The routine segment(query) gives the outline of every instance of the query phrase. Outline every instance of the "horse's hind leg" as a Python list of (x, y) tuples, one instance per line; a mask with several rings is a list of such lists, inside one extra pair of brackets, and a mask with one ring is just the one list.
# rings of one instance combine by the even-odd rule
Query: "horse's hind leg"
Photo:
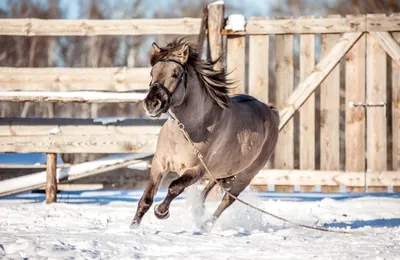
[[(202, 230), (207, 231), (211, 230), (215, 222), (220, 216), (224, 211), (227, 208), (236, 200), (227, 193), (226, 192), (220, 204), (217, 209), (209, 220), (206, 221), (201, 227)], [(234, 181), (233, 181), (231, 189), (229, 191), (232, 195), (237, 196), (249, 185), (255, 174), (254, 173), (252, 174), (246, 171), (239, 173)]]
[(152, 205), (155, 194), (156, 194), (162, 180), (166, 174), (167, 172), (164, 170), (160, 170), (156, 163), (153, 162), (150, 174), (150, 178), (146, 188), (138, 204), (138, 207), (134, 218), (131, 223), (130, 227), (135, 228), (139, 226), (142, 219), (145, 214), (149, 209)]
[(172, 182), (169, 187), (168, 193), (163, 202), (155, 207), (154, 212), (157, 218), (162, 219), (166, 219), (169, 215), (169, 208), (171, 201), (178, 196), (189, 186), (195, 183), (203, 177), (204, 173), (203, 169), (198, 166), (193, 167), (185, 169), (184, 173), (177, 179)]
[(206, 186), (200, 194), (199, 197), (199, 201), (194, 206), (194, 213), (198, 216), (203, 216), (204, 214), (205, 206), (205, 202), (207, 197), (209, 193), (216, 184), (214, 181), (210, 180), (207, 184)]

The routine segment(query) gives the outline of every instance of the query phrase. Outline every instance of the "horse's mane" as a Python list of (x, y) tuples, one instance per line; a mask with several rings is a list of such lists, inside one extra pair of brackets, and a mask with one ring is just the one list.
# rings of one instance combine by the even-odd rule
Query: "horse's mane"
[[(221, 57), (215, 61), (209, 62), (211, 61), (202, 60), (199, 54), (194, 45), (189, 43), (189, 55), (186, 65), (192, 68), (198, 74), (206, 89), (211, 98), (222, 108), (227, 108), (230, 103), (230, 96), (229, 98), (230, 90), (229, 86), (234, 83), (227, 78), (228, 73), (223, 69), (219, 70), (213, 69), (214, 65), (219, 61)], [(152, 55), (150, 60), (151, 62), (151, 66), (153, 66), (159, 61), (164, 58), (168, 58), (169, 55), (175, 51), (180, 49), (183, 45), (188, 43), (184, 38), (178, 38), (169, 43), (168, 43), (166, 47), (161, 48), (160, 47), (161, 51)]]

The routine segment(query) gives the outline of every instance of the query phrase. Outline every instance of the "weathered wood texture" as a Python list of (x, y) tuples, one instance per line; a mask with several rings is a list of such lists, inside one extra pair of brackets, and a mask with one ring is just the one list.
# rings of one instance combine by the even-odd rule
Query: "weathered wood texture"
[[(223, 39), (221, 33), (222, 28), (223, 30), (224, 22), (224, 4), (220, 2), (216, 2), (208, 5), (208, 38), (210, 49), (210, 53), (212, 61), (215, 61), (220, 58), (223, 53)], [(222, 69), (222, 59), (215, 64), (214, 69)]]
[[(294, 68), (293, 55), (294, 49), (293, 42), (294, 38), (290, 33), (285, 35), (275, 35), (276, 57), (275, 73), (276, 81), (276, 106), (280, 109), (284, 109), (287, 105), (287, 100), (293, 92), (294, 82)], [(274, 168), (281, 169), (294, 169), (294, 123), (291, 119), (280, 132), (277, 145), (275, 150), (274, 163)], [(294, 192), (294, 186), (281, 186), (277, 185), (274, 190), (281, 192)]]
[[(300, 122), (300, 128), (299, 126), (300, 134), (300, 169), (307, 170), (314, 170), (315, 168), (315, 118), (315, 93), (312, 93), (304, 103), (299, 110)], [(314, 68), (315, 64), (315, 34), (300, 34), (300, 82), (304, 81)], [(300, 192), (313, 192), (316, 188), (313, 186), (309, 186), (304, 185), (300, 186)], [(300, 17), (299, 20), (308, 19), (312, 19), (314, 16), (308, 16), (304, 17)]]
[(366, 30), (366, 31), (371, 32), (382, 32), (395, 31), (399, 31), (400, 18), (399, 13), (396, 13), (389, 16), (387, 16), (384, 14), (367, 14), (366, 21), (367, 21)]
[(286, 106), (280, 110), (280, 116), (281, 120), (280, 125), (280, 129), (288, 122), (295, 112), (315, 90), (319, 85), (347, 52), (354, 44), (360, 37), (362, 33), (345, 33), (331, 50), (316, 66), (311, 74), (302, 82), (300, 84), (293, 93), (286, 101)]
[(262, 169), (253, 180), (251, 184), (254, 185), (261, 185), (265, 183), (277, 185), (311, 185), (332, 186), (336, 186), (340, 185), (347, 186), (364, 187), (365, 182), (372, 184), (376, 187), (386, 188), (386, 186), (399, 186), (400, 182), (400, 179), (397, 171), (372, 171), (365, 175), (365, 172), (354, 172), (332, 171), (297, 170), (269, 169)]
[[(339, 143), (340, 127), (340, 64), (338, 63), (321, 84), (320, 89), (320, 166), (321, 170), (337, 171), (340, 170), (340, 147)], [(336, 43), (340, 38), (340, 34), (323, 34), (321, 41), (321, 56), (323, 57), (327, 56)], [(339, 186), (321, 186), (321, 192), (339, 192)]]
[(122, 93), (85, 91), (69, 92), (52, 92), (30, 91), (22, 91), (18, 92), (8, 91), (0, 91), (0, 101), (19, 102), (66, 102), (89, 103), (134, 103), (142, 101), (146, 97), (146, 93)]
[(153, 120), (127, 120), (120, 122), (107, 124), (108, 119), (102, 122), (93, 122), (92, 120), (62, 119), (41, 119), (37, 120), (33, 119), (2, 119), (0, 122), (0, 152), (7, 152), (30, 153), (35, 152), (58, 153), (120, 153), (143, 152), (154, 153), (158, 134), (163, 120), (151, 121)]
[[(393, 170), (400, 171), (400, 64), (396, 61), (393, 60), (392, 65), (392, 129), (393, 151), (393, 156), (392, 160), (393, 164)], [(393, 33), (393, 36), (397, 43), (400, 43), (400, 32), (396, 32), (398, 33)], [(400, 186), (395, 188), (400, 192)]]
[(47, 153), (46, 156), (46, 203), (53, 203), (57, 201), (57, 166), (56, 168), (57, 162), (57, 155), (53, 153)]
[[(387, 127), (386, 112), (386, 107), (369, 107), (367, 110), (367, 171), (385, 171), (387, 168), (387, 140), (386, 131)], [(372, 35), (368, 34), (367, 37), (367, 95), (366, 97), (367, 103), (380, 104), (386, 104), (386, 88), (387, 78), (386, 53)], [(371, 183), (367, 183), (369, 192), (383, 192), (387, 191), (387, 187), (375, 187)]]
[(39, 19), (31, 18), (29, 19), (0, 19), (0, 35), (40, 36), (84, 36), (107, 35), (168, 35), (198, 35), (201, 24), (201, 18), (181, 18), (159, 19), (135, 19), (113, 20), (65, 20)]
[(228, 36), (227, 39), (227, 71), (230, 72), (229, 78), (234, 82), (234, 86), (236, 87), (233, 91), (233, 93), (237, 94), (241, 93), (245, 93), (246, 82), (245, 79), (245, 44), (246, 40), (244, 36)]
[[(366, 122), (365, 107), (356, 107), (349, 105), (352, 103), (364, 103), (366, 95), (366, 64), (366, 35), (365, 33), (349, 51), (346, 55), (346, 61), (345, 65), (346, 73), (346, 101), (345, 103), (346, 107), (345, 146), (346, 157), (345, 162), (345, 170), (351, 172), (362, 172), (366, 170), (365, 165), (365, 155), (366, 149), (365, 136), (366, 132), (365, 130)], [(347, 187), (347, 192), (364, 192), (366, 188), (362, 187)]]
[(269, 35), (253, 35), (249, 37), (249, 94), (266, 103), (268, 103), (269, 99), (268, 97), (269, 93)]
[(249, 35), (272, 34), (290, 34), (297, 33), (301, 34), (308, 33), (335, 33), (366, 32), (378, 32), (399, 31), (400, 18), (397, 14), (389, 16), (363, 15), (349, 15), (345, 17), (335, 16), (330, 16), (326, 18), (288, 19), (280, 19), (272, 20), (262, 17), (251, 17), (248, 21), (244, 32), (234, 32), (227, 30), (223, 30), (221, 34), (228, 35)]
[[(113, 155), (93, 161), (74, 165), (70, 167), (61, 169), (57, 169), (57, 181), (61, 182), (74, 180), (120, 168), (142, 162), (151, 158), (151, 154), (128, 154), (124, 155)], [(46, 183), (46, 171), (45, 171), (23, 176), (5, 180), (0, 182), (0, 197), (14, 194), (26, 191), (45, 187)]]
[(334, 33), (357, 32), (365, 30), (365, 15), (360, 15), (360, 16), (348, 18), (337, 17), (321, 18), (314, 18), (310, 17), (302, 19), (279, 19), (273, 20), (258, 18), (251, 19), (247, 22), (246, 31), (247, 34), (275, 34), (308, 33)]
[(3, 91), (89, 91), (99, 91), (122, 92), (141, 90), (147, 90), (150, 80), (150, 72), (151, 68), (129, 68), (125, 67), (107, 68), (22, 68), (0, 67), (0, 89)]

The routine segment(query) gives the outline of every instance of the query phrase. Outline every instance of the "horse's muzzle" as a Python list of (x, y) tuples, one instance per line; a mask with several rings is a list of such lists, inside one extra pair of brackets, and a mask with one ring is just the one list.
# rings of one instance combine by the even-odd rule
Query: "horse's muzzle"
[(151, 85), (150, 90), (148, 94), (144, 100), (144, 108), (149, 116), (152, 118), (158, 118), (161, 114), (166, 112), (169, 108), (170, 104), (171, 94), (169, 90), (162, 84), (156, 82)]

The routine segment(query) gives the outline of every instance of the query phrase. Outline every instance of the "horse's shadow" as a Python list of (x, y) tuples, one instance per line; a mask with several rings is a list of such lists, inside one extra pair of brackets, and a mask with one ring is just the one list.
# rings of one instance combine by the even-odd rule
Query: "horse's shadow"
[(384, 218), (380, 219), (368, 220), (358, 220), (351, 222), (338, 222), (326, 223), (322, 226), (325, 228), (345, 228), (356, 229), (365, 227), (378, 228), (382, 228), (386, 227), (387, 228), (400, 227), (400, 218), (382, 219)]

